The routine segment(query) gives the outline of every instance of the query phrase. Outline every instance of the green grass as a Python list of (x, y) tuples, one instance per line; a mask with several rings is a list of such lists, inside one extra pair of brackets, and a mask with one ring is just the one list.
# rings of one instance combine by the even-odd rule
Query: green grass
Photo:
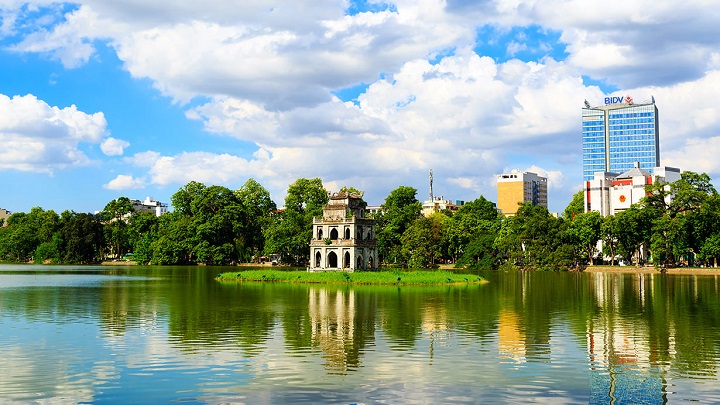
[(376, 285), (459, 285), (488, 283), (483, 277), (469, 274), (458, 274), (443, 270), (433, 271), (391, 271), (369, 272), (318, 272), (296, 271), (285, 271), (266, 269), (252, 269), (218, 274), (216, 280), (238, 282), (243, 281), (272, 282), (312, 283), (335, 284)]

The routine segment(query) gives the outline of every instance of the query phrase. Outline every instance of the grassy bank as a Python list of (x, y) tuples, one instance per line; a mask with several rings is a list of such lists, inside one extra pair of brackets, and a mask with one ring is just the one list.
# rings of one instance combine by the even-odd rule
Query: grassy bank
[(310, 283), (370, 285), (459, 285), (488, 283), (484, 278), (469, 274), (457, 274), (447, 271), (395, 271), (361, 272), (348, 273), (344, 272), (317, 272), (295, 271), (284, 271), (268, 269), (255, 269), (217, 274), (218, 281), (236, 282), (244, 281)]

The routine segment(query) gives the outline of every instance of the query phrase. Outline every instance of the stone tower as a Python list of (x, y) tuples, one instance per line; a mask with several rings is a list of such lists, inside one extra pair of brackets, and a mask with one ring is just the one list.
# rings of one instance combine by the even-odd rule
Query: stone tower
[(309, 271), (345, 271), (352, 272), (356, 270), (375, 270), (378, 266), (377, 260), (378, 256), (374, 219), (365, 218), (365, 211), (362, 202), (362, 195), (342, 192), (329, 195), (329, 203), (323, 209), (323, 218), (313, 218), (313, 233), (310, 245), (310, 262)]

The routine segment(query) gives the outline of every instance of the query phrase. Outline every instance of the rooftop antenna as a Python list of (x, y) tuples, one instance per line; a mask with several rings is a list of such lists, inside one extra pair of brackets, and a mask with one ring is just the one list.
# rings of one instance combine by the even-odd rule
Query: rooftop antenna
[(429, 192), (430, 200), (430, 201), (434, 201), (433, 190), (433, 173), (432, 169), (430, 169), (429, 174), (430, 194)]

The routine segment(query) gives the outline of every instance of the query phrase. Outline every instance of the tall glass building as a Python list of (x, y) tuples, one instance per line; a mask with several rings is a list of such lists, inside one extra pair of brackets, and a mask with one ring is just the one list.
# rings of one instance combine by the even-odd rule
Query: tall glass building
[(654, 168), (660, 166), (659, 145), (659, 128), (658, 111), (654, 102), (633, 105), (631, 97), (623, 98), (621, 103), (609, 104), (598, 107), (590, 107), (586, 101), (586, 107), (582, 109), (583, 161), (583, 177), (585, 181), (593, 179), (595, 172), (606, 172), (623, 173), (633, 168), (636, 161), (640, 163), (640, 168), (653, 174)]

